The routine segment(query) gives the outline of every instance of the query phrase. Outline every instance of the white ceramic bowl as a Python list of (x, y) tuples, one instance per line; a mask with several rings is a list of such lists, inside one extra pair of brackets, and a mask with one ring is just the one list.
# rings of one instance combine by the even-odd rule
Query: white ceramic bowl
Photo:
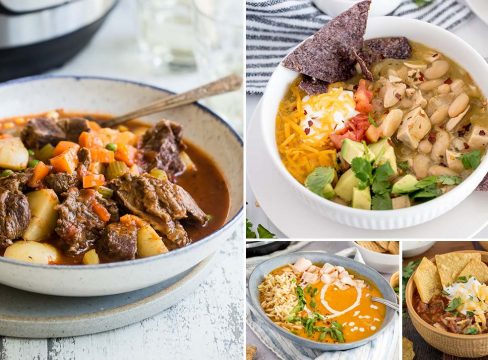
[(354, 241), (352, 243), (359, 251), (365, 263), (373, 268), (378, 271), (384, 273), (393, 273), (399, 271), (399, 266), (400, 256), (398, 255), (386, 254), (373, 251), (365, 248), (359, 245)]
[(421, 254), (425, 252), (431, 248), (435, 243), (435, 241), (407, 241), (407, 240), (402, 242), (402, 257), (405, 258), (413, 257)]
[[(334, 17), (345, 11), (355, 4), (362, 0), (313, 0), (313, 2), (320, 10), (333, 17)], [(371, 4), (369, 14), (371, 16), (381, 16), (389, 14), (394, 10), (401, 4), (401, 0), (374, 0)]]
[[(291, 191), (296, 193), (304, 202), (318, 213), (332, 220), (346, 225), (364, 229), (385, 230), (404, 228), (420, 224), (437, 217), (450, 210), (466, 198), (482, 180), (488, 170), (488, 156), (484, 157), (477, 169), (465, 180), (448, 193), (425, 203), (402, 209), (383, 211), (361, 210), (341, 205), (325, 199), (311, 192), (294, 179), (284, 166), (280, 158), (275, 138), (275, 121), (278, 107), (289, 86), (296, 78), (298, 74), (279, 65), (274, 72), (270, 79), (262, 99), (261, 116), (261, 129), (267, 150), (271, 156), (273, 164), (285, 179)], [(468, 71), (486, 96), (488, 92), (488, 65), (481, 56), (470, 45), (455, 35), (437, 26), (417, 20), (397, 17), (377, 17), (369, 19), (365, 39), (389, 36), (405, 36), (410, 40), (424, 44), (440, 51), (455, 61)]]
[[(189, 105), (144, 118), (149, 123), (155, 123), (163, 117), (174, 120), (183, 125), (185, 138), (206, 151), (214, 160), (221, 170), (228, 184), (231, 201), (230, 211), (225, 225), (218, 231), (186, 247), (158, 256), (122, 262), (96, 265), (72, 266), (38, 265), (26, 263), (0, 257), (0, 283), (24, 290), (52, 295), (73, 296), (95, 296), (122, 293), (147, 287), (168, 279), (189, 269), (220, 248), (223, 242), (231, 237), (233, 231), (242, 231), (243, 181), (243, 146), (241, 138), (220, 118), (205, 107), (198, 105)], [(0, 84), (0, 118), (39, 113), (58, 108), (63, 108), (68, 111), (116, 114), (122, 114), (161, 98), (168, 92), (160, 88), (128, 81), (101, 78), (60, 76), (61, 77), (41, 76), (12, 81)]]

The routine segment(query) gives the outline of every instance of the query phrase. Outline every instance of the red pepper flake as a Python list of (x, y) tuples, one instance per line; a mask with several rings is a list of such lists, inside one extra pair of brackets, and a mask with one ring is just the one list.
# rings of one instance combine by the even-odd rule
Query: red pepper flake
[(451, 78), (447, 78), (444, 82), (444, 84), (448, 84), (449, 85), (453, 83), (451, 82), (453, 82)]
[(307, 111), (305, 109), (304, 111), (304, 115), (307, 115)]
[(469, 145), (465, 142), (464, 144), (464, 148), (467, 149), (469, 149)]
[(399, 100), (401, 100), (401, 95), (399, 93), (395, 93), (395, 97)]
[(309, 127), (312, 127), (313, 126), (313, 122), (314, 121), (310, 120), (308, 122)]
[(483, 136), (487, 134), (486, 133), (484, 130), (480, 130), (479, 133), (479, 135)]
[(434, 57), (434, 58), (438, 56), (440, 54), (436, 53), (431, 56)]
[(293, 106), (293, 111), (296, 111), (297, 109), (296, 105), (294, 108)]
[(419, 72), (419, 76), (420, 74), (419, 79), (420, 81), (424, 81), (424, 74), (421, 72)]
[(306, 135), (309, 135), (310, 131), (310, 128), (305, 128), (304, 132), (305, 132)]

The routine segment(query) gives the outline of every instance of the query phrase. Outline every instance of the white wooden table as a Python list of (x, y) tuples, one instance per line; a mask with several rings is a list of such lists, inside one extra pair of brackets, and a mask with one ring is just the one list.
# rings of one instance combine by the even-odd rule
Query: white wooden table
[[(28, 339), (0, 338), (0, 360), (63, 359), (89, 360), (108, 359), (142, 359), (146, 360), (157, 359), (242, 359), (244, 338), (243, 333), (243, 272), (244, 266), (243, 233), (237, 233), (231, 241), (227, 242), (220, 255), (221, 260), (205, 282), (200, 285), (187, 299), (154, 317), (127, 327), (104, 333), (80, 337), (56, 339)], [(195, 73), (182, 74), (161, 74), (141, 63), (136, 41), (135, 0), (122, 0), (87, 48), (73, 60), (53, 73), (62, 74), (92, 75), (123, 78), (157, 85), (178, 92), (203, 84), (206, 80)], [(242, 122), (234, 120), (233, 125), (241, 131)]]

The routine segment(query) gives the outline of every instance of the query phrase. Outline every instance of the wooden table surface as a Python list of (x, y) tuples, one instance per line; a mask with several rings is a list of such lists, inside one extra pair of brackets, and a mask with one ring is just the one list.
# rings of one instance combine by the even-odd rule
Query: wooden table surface
[[(434, 360), (461, 360), (461, 358), (442, 353), (425, 342), (415, 329), (404, 305), (403, 322), (403, 336), (406, 337), (413, 342), (415, 355), (415, 359), (421, 360), (425, 359)], [(445, 241), (443, 242), (438, 242), (430, 249), (426, 252), (418, 256), (410, 258), (403, 258), (403, 267), (410, 262), (425, 257), (430, 258), (437, 254), (447, 253), (449, 252), (461, 250), (480, 250), (485, 251), (477, 241)], [(488, 356), (479, 359), (488, 360)]]
[(55, 339), (21, 339), (0, 337), (0, 360), (104, 360), (169, 359), (176, 360), (203, 359), (242, 360), (244, 338), (243, 331), (244, 301), (243, 297), (244, 245), (243, 234), (239, 233), (226, 243), (219, 255), (218, 264), (203, 283), (185, 300), (154, 317), (123, 328), (103, 333), (85, 336)]

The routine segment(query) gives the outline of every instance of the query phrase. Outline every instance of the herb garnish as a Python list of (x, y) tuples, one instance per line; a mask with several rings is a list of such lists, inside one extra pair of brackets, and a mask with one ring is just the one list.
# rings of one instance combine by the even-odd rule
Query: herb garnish
[(253, 226), (252, 222), (248, 219), (246, 219), (246, 238), (249, 239), (255, 239), (259, 237), (261, 239), (272, 239), (276, 237), (276, 235), (271, 232), (262, 225), (260, 223), (257, 227), (257, 233), (253, 230)]
[(480, 163), (481, 161), (481, 154), (480, 150), (475, 150), (465, 154), (462, 154), (459, 158), (461, 161), (465, 169), (476, 169)]
[(371, 163), (366, 159), (359, 157), (357, 157), (352, 160), (351, 167), (356, 177), (360, 182), (358, 188), (362, 190), (369, 186), (373, 179), (373, 175), (372, 173), (373, 169)]
[(410, 261), (407, 265), (403, 267), (402, 274), (402, 289), (403, 301), (405, 301), (405, 297), (404, 299), (406, 287), (408, 281), (415, 271), (421, 260), (419, 259), (414, 261)]
[(473, 317), (475, 315), (474, 312), (470, 311), (467, 311), (466, 314), (468, 317)]
[(461, 283), (465, 283), (469, 280), (465, 277), (467, 276), (460, 276), (456, 281), (456, 282)]
[(473, 335), (478, 334), (478, 330), (474, 327), (471, 327), (467, 329), (463, 332), (468, 335)]
[(402, 161), (397, 164), (398, 168), (399, 168), (405, 172), (409, 170), (410, 168), (408, 161)]
[(462, 303), (462, 302), (461, 298), (457, 297), (450, 301), (448, 305), (445, 309), (445, 311), (452, 312), (456, 311), (456, 310)]
[(368, 120), (370, 124), (377, 128), (379, 127), (379, 126), (372, 116), (370, 112), (368, 115)]

